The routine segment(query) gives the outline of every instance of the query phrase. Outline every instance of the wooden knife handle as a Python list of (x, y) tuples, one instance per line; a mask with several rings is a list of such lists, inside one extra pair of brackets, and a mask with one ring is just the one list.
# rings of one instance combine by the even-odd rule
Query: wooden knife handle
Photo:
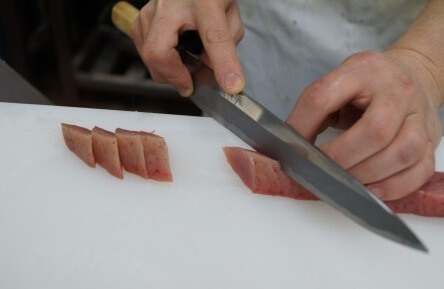
[(135, 7), (129, 3), (124, 1), (120, 1), (113, 6), (111, 16), (112, 21), (115, 26), (120, 30), (131, 38), (131, 28), (134, 22), (139, 15), (139, 10)]

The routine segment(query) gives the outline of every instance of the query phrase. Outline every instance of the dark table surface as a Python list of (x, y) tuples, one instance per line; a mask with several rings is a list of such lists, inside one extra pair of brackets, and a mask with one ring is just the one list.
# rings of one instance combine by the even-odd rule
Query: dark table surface
[(53, 103), (50, 100), (38, 91), (9, 66), (2, 60), (0, 58), (0, 102), (24, 103), (31, 104), (38, 104), (49, 105)]

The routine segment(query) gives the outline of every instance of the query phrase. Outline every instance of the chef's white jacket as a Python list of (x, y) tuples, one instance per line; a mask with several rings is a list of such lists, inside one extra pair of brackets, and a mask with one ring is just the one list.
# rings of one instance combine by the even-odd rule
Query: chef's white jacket
[(359, 51), (370, 50), (382, 51), (397, 39), (414, 20), (426, 4), (427, 0), (238, 0), (242, 19), (245, 25), (245, 35), (238, 47), (238, 53), (246, 76), (246, 91), (284, 120), (292, 109), (298, 97), (306, 86), (318, 78), (335, 68), (348, 56)]

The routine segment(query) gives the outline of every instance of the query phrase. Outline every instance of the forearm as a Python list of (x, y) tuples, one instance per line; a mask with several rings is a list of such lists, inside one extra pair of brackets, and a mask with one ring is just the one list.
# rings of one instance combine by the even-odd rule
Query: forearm
[(427, 6), (414, 22), (398, 40), (389, 48), (388, 53), (401, 54), (410, 59), (409, 65), (415, 66), (419, 69), (417, 77), (422, 78), (425, 86), (432, 87), (437, 90), (436, 105), (441, 106), (444, 102), (444, 0), (430, 0)]

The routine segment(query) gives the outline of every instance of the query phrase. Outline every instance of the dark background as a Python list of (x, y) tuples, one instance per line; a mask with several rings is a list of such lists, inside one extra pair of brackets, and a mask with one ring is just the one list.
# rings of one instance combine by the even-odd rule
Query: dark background
[[(200, 115), (200, 111), (188, 100), (180, 97), (172, 86), (154, 83), (139, 57), (131, 40), (113, 26), (110, 19), (111, 7), (118, 1), (102, 0), (0, 0), (0, 56), (23, 77), (50, 99), (54, 104), (59, 105), (127, 110), (193, 115)], [(128, 1), (140, 8), (148, 1)]]

